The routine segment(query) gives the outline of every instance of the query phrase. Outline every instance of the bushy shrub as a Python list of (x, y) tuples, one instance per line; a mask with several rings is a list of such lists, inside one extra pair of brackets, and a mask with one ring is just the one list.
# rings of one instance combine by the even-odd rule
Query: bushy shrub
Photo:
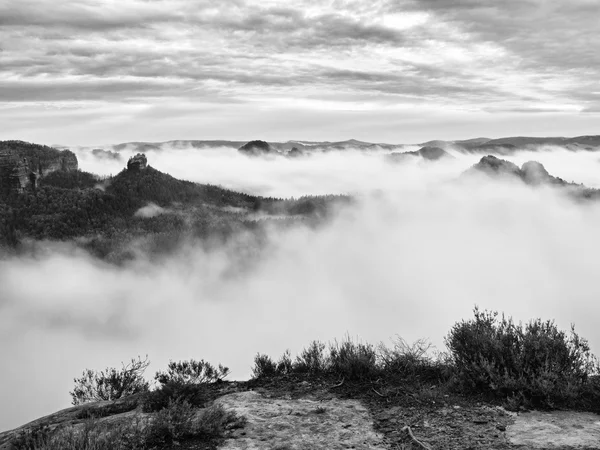
[(315, 340), (311, 342), (307, 348), (303, 349), (301, 353), (296, 358), (293, 364), (293, 371), (300, 373), (319, 374), (327, 371), (329, 362), (324, 352), (326, 346), (324, 343)]
[(381, 369), (387, 376), (409, 379), (422, 382), (438, 382), (448, 380), (452, 372), (452, 362), (447, 360), (446, 355), (442, 354), (432, 355), (433, 347), (426, 339), (420, 339), (410, 344), (398, 335), (390, 348), (383, 344), (378, 347)]
[(74, 389), (70, 393), (73, 405), (78, 405), (89, 402), (105, 400), (113, 400), (137, 393), (149, 391), (149, 384), (143, 377), (144, 372), (150, 363), (147, 358), (143, 361), (139, 356), (138, 359), (132, 359), (128, 365), (123, 364), (121, 369), (111, 368), (98, 372), (88, 369), (83, 372), (82, 377), (74, 379), (75, 385)]
[(203, 406), (207, 400), (206, 386), (211, 383), (220, 382), (228, 375), (229, 369), (219, 364), (216, 368), (204, 360), (191, 360), (176, 362), (171, 361), (166, 372), (158, 371), (154, 378), (161, 386), (145, 395), (142, 401), (142, 409), (146, 412), (159, 411), (167, 406), (173, 401), (179, 403), (187, 403), (194, 407)]
[(229, 375), (229, 369), (219, 364), (217, 369), (209, 363), (202, 360), (198, 361), (194, 360), (176, 362), (170, 361), (166, 372), (156, 372), (155, 379), (161, 384), (166, 384), (171, 382), (187, 384), (196, 384), (209, 383), (221, 381)]
[(186, 439), (197, 434), (196, 423), (196, 416), (197, 410), (192, 407), (189, 403), (170, 400), (168, 405), (159, 411), (148, 426), (146, 441), (153, 446), (157, 446), (163, 444), (171, 444), (175, 441)]
[(168, 406), (170, 402), (187, 403), (194, 407), (203, 407), (209, 399), (206, 390), (206, 386), (202, 384), (189, 384), (178, 382), (168, 382), (161, 385), (154, 390), (147, 392), (139, 402), (143, 412), (156, 412)]
[(278, 374), (284, 375), (289, 374), (293, 372), (293, 363), (291, 357), (290, 351), (287, 349), (277, 362), (276, 369)]
[(375, 349), (371, 344), (357, 343), (353, 342), (349, 337), (340, 343), (336, 341), (330, 345), (329, 366), (330, 371), (348, 380), (364, 380), (373, 376), (378, 372), (377, 359), (377, 354)]
[(553, 406), (557, 403), (568, 402), (578, 397), (589, 376), (593, 374), (597, 365), (586, 340), (578, 336), (572, 326), (570, 336), (559, 330), (552, 321), (534, 320), (525, 325), (513, 323), (512, 319), (503, 316), (499, 318), (496, 312), (482, 312), (475, 308), (474, 319), (455, 324), (445, 340), (451, 353), (459, 381), (466, 387), (482, 392), (490, 392), (506, 398), (519, 399), (523, 402), (539, 405)]
[(254, 365), (252, 369), (252, 377), (256, 379), (261, 378), (265, 378), (283, 375), (287, 375), (293, 373), (293, 364), (289, 350), (286, 350), (279, 360), (275, 363), (268, 355), (257, 353), (254, 359)]
[(277, 365), (268, 355), (264, 354), (257, 353), (254, 359), (254, 366), (252, 369), (252, 375), (254, 379), (272, 377), (278, 375)]

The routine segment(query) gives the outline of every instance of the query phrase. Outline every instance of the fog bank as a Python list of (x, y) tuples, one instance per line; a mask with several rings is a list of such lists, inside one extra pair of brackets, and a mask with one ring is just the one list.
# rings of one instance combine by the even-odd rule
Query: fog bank
[[(538, 317), (555, 320), (565, 330), (573, 322), (582, 336), (589, 338), (594, 353), (600, 353), (600, 332), (598, 328), (600, 285), (597, 281), (597, 256), (600, 252), (600, 204), (576, 204), (551, 188), (534, 189), (519, 183), (475, 178), (456, 183), (450, 181), (470, 165), (470, 155), (440, 163), (411, 162), (401, 166), (383, 164), (381, 155), (327, 154), (300, 160), (246, 160), (222, 150), (209, 150), (183, 164), (173, 152), (168, 160), (157, 154), (149, 157), (150, 165), (176, 176), (276, 196), (310, 193), (358, 192), (358, 203), (318, 229), (299, 226), (283, 231), (271, 230), (266, 247), (257, 253), (257, 259), (242, 272), (229, 248), (206, 250), (197, 242), (190, 242), (182, 252), (158, 264), (140, 260), (120, 268), (97, 261), (65, 243), (39, 256), (0, 260), (0, 357), (5, 363), (0, 393), (6, 407), (0, 408), (0, 431), (68, 406), (74, 378), (86, 368), (102, 369), (147, 353), (152, 362), (147, 378), (171, 359), (201, 358), (231, 367), (233, 378), (247, 378), (256, 352), (278, 355), (288, 348), (295, 354), (312, 339), (331, 340), (349, 334), (370, 342), (387, 341), (397, 333), (409, 341), (427, 337), (443, 351), (443, 338), (454, 322), (470, 317), (474, 305), (505, 312), (520, 320)], [(81, 161), (83, 170), (98, 170), (97, 163)], [(591, 166), (579, 175), (592, 178)], [(567, 176), (548, 167), (552, 175)]]

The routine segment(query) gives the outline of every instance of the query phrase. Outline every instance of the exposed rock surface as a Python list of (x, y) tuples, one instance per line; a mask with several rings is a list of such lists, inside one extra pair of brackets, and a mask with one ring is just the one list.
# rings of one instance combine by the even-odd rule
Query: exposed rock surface
[(355, 449), (374, 450), (387, 448), (382, 442), (382, 436), (374, 431), (372, 420), (367, 408), (356, 400), (343, 400), (335, 398), (322, 401), (303, 399), (269, 399), (256, 392), (250, 391), (226, 395), (217, 400), (225, 408), (245, 417), (248, 421), (245, 427), (237, 432), (220, 447), (224, 450), (276, 448), (280, 449), (297, 450), (309, 449), (320, 450)]
[(129, 159), (127, 165), (127, 170), (130, 171), (139, 171), (147, 168), (147, 159), (145, 155), (146, 154), (143, 154), (139, 153)]
[(510, 443), (521, 448), (538, 449), (600, 449), (600, 415), (570, 411), (540, 412), (534, 411), (526, 413), (519, 414), (514, 423), (508, 426), (506, 434)]
[(0, 141), (0, 191), (5, 194), (12, 192), (21, 192), (29, 185), (35, 186), (37, 179), (55, 171), (75, 171), (79, 168), (76, 155), (68, 150), (58, 150), (50, 147), (18, 141)]
[(26, 159), (22, 158), (15, 152), (11, 150), (0, 150), (0, 193), (5, 195), (12, 192), (21, 193), (30, 181), (29, 178), (28, 164)]

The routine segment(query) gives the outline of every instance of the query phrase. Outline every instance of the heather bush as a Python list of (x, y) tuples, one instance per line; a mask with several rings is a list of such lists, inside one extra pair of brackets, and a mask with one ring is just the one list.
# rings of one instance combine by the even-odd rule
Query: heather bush
[(355, 343), (348, 337), (339, 344), (336, 340), (329, 348), (329, 370), (339, 376), (349, 380), (365, 380), (375, 375), (379, 372), (377, 362), (377, 354), (375, 349), (371, 344)]
[(222, 381), (229, 373), (229, 369), (220, 364), (216, 367), (203, 360), (188, 360), (190, 361), (170, 362), (166, 372), (158, 371), (154, 378), (161, 386), (145, 395), (142, 401), (142, 409), (147, 412), (158, 411), (166, 407), (173, 401), (179, 403), (187, 403), (194, 407), (202, 406), (207, 402), (206, 385)]
[(487, 392), (506, 398), (510, 398), (512, 403), (523, 403), (545, 406), (554, 406), (571, 402), (579, 397), (590, 376), (597, 370), (597, 362), (591, 353), (587, 341), (579, 336), (572, 327), (569, 334), (559, 330), (553, 321), (534, 320), (526, 324), (515, 324), (511, 318), (501, 317), (496, 312), (480, 311), (475, 307), (473, 319), (455, 324), (446, 339), (456, 370), (457, 380), (466, 388), (481, 392)]
[(326, 347), (324, 343), (315, 340), (310, 343), (296, 358), (293, 364), (293, 371), (298, 373), (319, 374), (327, 371), (329, 363), (328, 359), (324, 352)]
[(88, 369), (83, 372), (82, 377), (74, 379), (75, 385), (74, 389), (70, 393), (73, 405), (78, 405), (89, 402), (105, 400), (113, 400), (128, 396), (136, 393), (148, 391), (149, 387), (148, 383), (143, 377), (144, 372), (150, 363), (147, 358), (143, 360), (139, 357), (136, 359), (132, 359), (128, 365), (123, 364), (121, 369), (111, 368), (98, 372)]
[(257, 353), (254, 359), (254, 366), (252, 369), (252, 375), (254, 379), (263, 378), (267, 378), (279, 375), (276, 364), (269, 355)]
[(409, 379), (414, 381), (433, 382), (447, 381), (450, 377), (452, 370), (452, 362), (443, 354), (432, 355), (433, 347), (426, 339), (420, 339), (410, 344), (398, 335), (391, 348), (381, 343), (378, 348), (378, 353), (382, 372), (388, 376)]
[(161, 384), (166, 384), (172, 382), (186, 384), (198, 384), (209, 383), (221, 381), (229, 375), (229, 369), (219, 364), (216, 368), (209, 363), (202, 360), (198, 361), (194, 360), (176, 362), (170, 361), (166, 372), (156, 372), (155, 379)]

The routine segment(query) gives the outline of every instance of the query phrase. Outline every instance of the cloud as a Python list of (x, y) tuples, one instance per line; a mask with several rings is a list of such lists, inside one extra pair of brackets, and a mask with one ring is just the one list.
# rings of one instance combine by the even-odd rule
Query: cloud
[[(536, 317), (555, 319), (564, 330), (573, 322), (597, 354), (600, 350), (600, 336), (594, 319), (599, 315), (596, 256), (600, 251), (596, 228), (600, 217), (599, 203), (575, 203), (554, 189), (534, 189), (523, 184), (472, 179), (459, 184), (451, 182), (477, 157), (465, 156), (433, 164), (415, 162), (404, 165), (384, 165), (382, 153), (336, 152), (295, 161), (248, 159), (231, 149), (190, 150), (165, 147), (148, 157), (152, 167), (173, 169), (174, 175), (267, 194), (293, 195), (322, 192), (357, 192), (358, 204), (341, 211), (331, 222), (316, 228), (302, 226), (268, 230), (261, 244), (247, 235), (225, 246), (207, 247), (189, 240), (174, 257), (148, 261), (141, 258), (120, 267), (104, 264), (66, 245), (34, 251), (33, 255), (0, 260), (0, 284), (3, 290), (0, 318), (0, 359), (13, 362), (5, 373), (0, 395), (14, 406), (0, 415), (0, 428), (12, 426), (67, 406), (72, 380), (85, 368), (101, 369), (148, 353), (153, 364), (148, 375), (165, 366), (169, 359), (201, 358), (232, 367), (234, 379), (248, 376), (255, 352), (280, 353), (289, 347), (294, 354), (312, 339), (331, 340), (347, 333), (375, 343), (399, 334), (406, 339), (429, 338), (442, 349), (443, 338), (454, 322), (470, 316), (473, 305), (504, 311), (521, 321)], [(543, 152), (520, 155), (515, 161), (533, 156), (543, 161), (552, 174), (576, 181), (597, 179), (597, 155), (547, 147)], [(112, 170), (110, 160), (82, 160), (82, 168)], [(40, 366), (47, 376), (39, 383)]]
[(135, 217), (150, 218), (158, 216), (164, 214), (169, 213), (169, 210), (161, 207), (153, 203), (150, 203), (136, 211), (134, 215)]
[[(431, 0), (377, 1), (368, 8), (356, 1), (340, 1), (328, 6), (307, 1), (253, 3), (240, 0), (223, 2), (145, 1), (138, 0), (66, 1), (56, 5), (36, 0), (0, 4), (0, 84), (2, 103), (37, 102), (46, 107), (58, 102), (71, 101), (92, 102), (103, 99), (119, 110), (125, 103), (155, 107), (163, 103), (176, 110), (187, 102), (209, 103), (216, 108), (223, 102), (247, 105), (263, 118), (262, 131), (268, 131), (269, 112), (308, 98), (334, 97), (334, 101), (350, 110), (366, 107), (356, 97), (380, 94), (366, 105), (372, 118), (380, 108), (390, 105), (409, 108), (425, 103), (451, 115), (465, 108), (493, 114), (509, 113), (515, 103), (533, 113), (553, 103), (557, 110), (588, 111), (597, 99), (593, 93), (600, 68), (600, 57), (594, 52), (598, 38), (590, 32), (599, 7), (593, 2), (580, 1), (562, 5), (536, 1), (508, 1), (500, 6), (471, 1), (436, 2)], [(509, 122), (502, 122), (503, 134), (511, 134)], [(224, 127), (229, 115), (224, 112), (219, 117)], [(318, 127), (309, 126), (311, 133), (323, 133)], [(419, 119), (425, 124), (428, 115), (420, 114)], [(99, 121), (108, 119), (99, 112)], [(96, 135), (107, 135), (106, 129)]]

